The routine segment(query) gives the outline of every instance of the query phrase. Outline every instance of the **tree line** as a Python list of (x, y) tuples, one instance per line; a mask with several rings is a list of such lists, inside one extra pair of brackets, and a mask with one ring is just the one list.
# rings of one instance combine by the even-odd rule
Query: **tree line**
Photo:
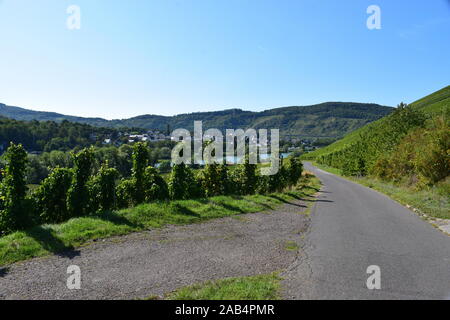
[(35, 120), (33, 121), (20, 121), (4, 118), (0, 118), (0, 144), (6, 148), (10, 141), (21, 144), (29, 151), (38, 151), (38, 152), (55, 150), (68, 151), (76, 147), (81, 148), (89, 146), (97, 141), (100, 145), (105, 138), (118, 138), (119, 133), (119, 129), (95, 127), (86, 124), (74, 123), (65, 120), (60, 123), (49, 121), (40, 122)]
[(277, 174), (270, 176), (262, 176), (258, 174), (257, 165), (249, 163), (248, 158), (241, 164), (231, 167), (224, 164), (208, 164), (203, 169), (195, 171), (184, 164), (174, 165), (166, 180), (150, 163), (150, 150), (145, 143), (134, 143), (131, 154), (132, 164), (131, 176), (120, 178), (119, 169), (112, 166), (108, 160), (104, 161), (99, 168), (95, 168), (95, 151), (92, 147), (71, 153), (72, 168), (55, 167), (36, 189), (29, 193), (27, 186), (27, 153), (22, 145), (11, 143), (5, 154), (5, 166), (1, 173), (0, 192), (0, 233), (5, 234), (38, 224), (47, 223), (59, 223), (75, 217), (85, 216), (133, 206), (146, 202), (178, 200), (225, 195), (245, 195), (257, 193), (268, 193), (280, 191), (296, 184), (302, 175), (302, 163), (296, 158), (280, 159), (281, 165)]

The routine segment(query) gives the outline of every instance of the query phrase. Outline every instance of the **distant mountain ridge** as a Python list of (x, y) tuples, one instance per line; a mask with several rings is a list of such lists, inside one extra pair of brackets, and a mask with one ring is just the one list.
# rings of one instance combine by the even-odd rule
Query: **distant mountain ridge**
[(379, 119), (390, 113), (394, 108), (376, 104), (345, 102), (327, 102), (315, 105), (283, 107), (257, 112), (235, 109), (207, 112), (200, 112), (170, 116), (152, 115), (148, 114), (126, 119), (107, 120), (100, 118), (87, 118), (67, 115), (51, 112), (37, 111), (0, 104), (0, 116), (21, 120), (54, 121), (59, 122), (65, 120), (104, 127), (138, 127), (146, 129), (153, 129), (166, 130), (168, 125), (171, 130), (178, 128), (185, 128), (189, 130), (193, 129), (194, 120), (202, 120), (204, 129), (215, 128), (222, 130), (244, 128), (268, 128), (279, 128), (283, 136), (293, 136), (305, 138), (330, 137), (335, 138), (340, 137), (369, 123)]

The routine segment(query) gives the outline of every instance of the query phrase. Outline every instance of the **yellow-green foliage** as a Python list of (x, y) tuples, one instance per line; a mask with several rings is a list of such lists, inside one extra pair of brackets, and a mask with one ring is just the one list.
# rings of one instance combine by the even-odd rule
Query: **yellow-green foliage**
[(442, 180), (448, 176), (450, 171), (450, 132), (449, 121), (443, 116), (438, 116), (425, 128), (418, 128), (412, 131), (404, 138), (400, 142), (392, 154), (379, 158), (374, 167), (373, 173), (377, 176), (387, 180), (400, 181), (406, 177), (410, 179), (409, 183), (419, 182), (419, 185), (424, 184), (434, 184)]

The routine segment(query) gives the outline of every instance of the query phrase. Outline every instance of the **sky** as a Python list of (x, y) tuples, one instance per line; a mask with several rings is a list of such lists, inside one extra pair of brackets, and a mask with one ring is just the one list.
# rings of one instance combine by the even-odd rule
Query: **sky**
[[(401, 0), (291, 0), (8, 0), (0, 0), (0, 103), (37, 110), (58, 112), (64, 114), (115, 119), (147, 114), (168, 115), (235, 108), (257, 111), (283, 106), (308, 105), (329, 101), (367, 102), (393, 106), (403, 101), (409, 103), (450, 84), (450, 0), (411, 1)], [(367, 9), (371, 4), (380, 7), (381, 29), (367, 29)], [(73, 15), (66, 13), (70, 4), (80, 8), (80, 29), (68, 29), (67, 20)]]

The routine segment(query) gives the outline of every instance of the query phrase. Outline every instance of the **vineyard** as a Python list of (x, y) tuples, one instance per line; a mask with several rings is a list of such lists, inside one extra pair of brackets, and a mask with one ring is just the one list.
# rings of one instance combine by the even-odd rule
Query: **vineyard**
[(114, 210), (136, 206), (145, 203), (207, 198), (212, 196), (265, 194), (281, 191), (297, 184), (302, 174), (302, 163), (296, 158), (280, 159), (281, 163), (279, 172), (272, 176), (263, 176), (258, 173), (258, 165), (248, 163), (248, 158), (244, 163), (232, 167), (222, 164), (211, 164), (200, 170), (194, 170), (184, 164), (174, 165), (170, 174), (164, 177), (154, 168), (149, 165), (149, 149), (145, 143), (134, 143), (132, 155), (132, 170), (131, 177), (119, 179), (119, 172), (106, 161), (96, 171), (94, 164), (94, 152), (92, 148), (86, 148), (77, 153), (72, 153), (73, 168), (54, 168), (48, 177), (42, 181), (38, 187), (30, 192), (26, 183), (27, 154), (23, 146), (11, 143), (5, 154), (6, 165), (1, 177), (0, 192), (0, 233), (4, 235), (42, 224), (61, 223), (77, 217), (107, 214)]
[(350, 134), (343, 139), (329, 146), (304, 156), (308, 159), (314, 159), (319, 163), (340, 169), (344, 175), (353, 176), (372, 176), (382, 180), (405, 184), (419, 189), (436, 185), (448, 191), (448, 178), (450, 170), (450, 86), (439, 91), (410, 105), (400, 104), (393, 113)]

